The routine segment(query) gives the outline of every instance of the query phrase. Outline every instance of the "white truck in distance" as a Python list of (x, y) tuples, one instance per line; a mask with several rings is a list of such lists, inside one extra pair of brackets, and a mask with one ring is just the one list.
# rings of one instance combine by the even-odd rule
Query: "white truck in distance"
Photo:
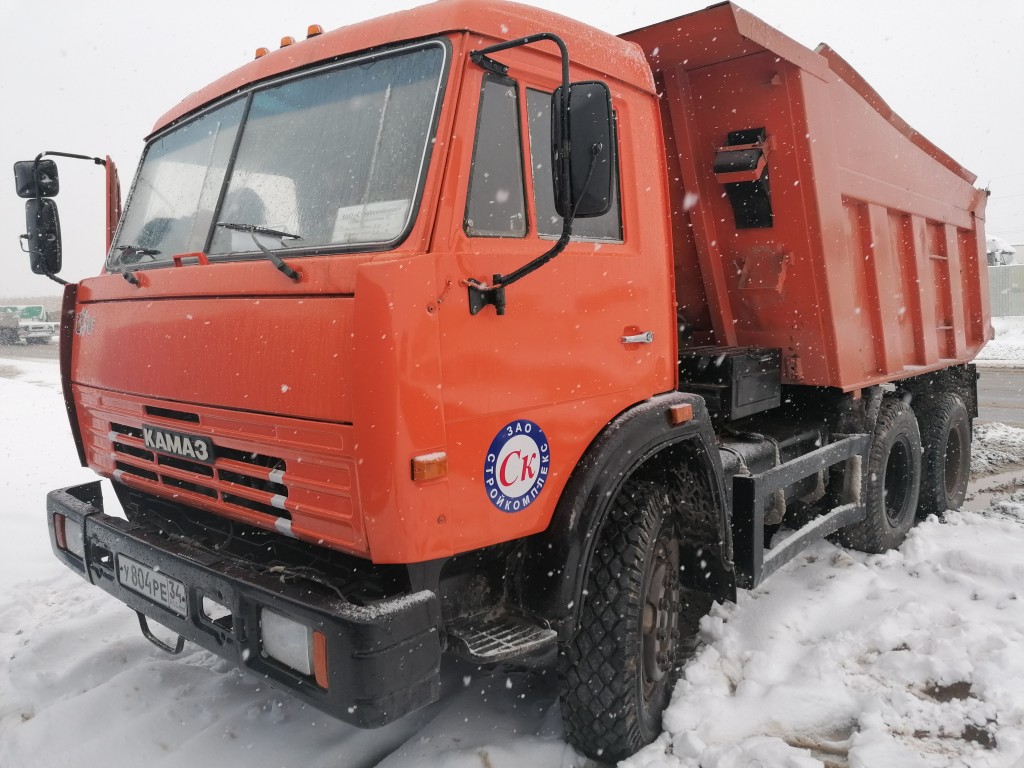
[(22, 340), (27, 344), (49, 344), (56, 331), (56, 323), (51, 321), (45, 308), (41, 305), (0, 306), (0, 344), (14, 344)]

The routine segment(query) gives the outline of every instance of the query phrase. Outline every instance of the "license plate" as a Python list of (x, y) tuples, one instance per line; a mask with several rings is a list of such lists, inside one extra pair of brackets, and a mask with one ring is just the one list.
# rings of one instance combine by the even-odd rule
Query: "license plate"
[(124, 555), (118, 555), (118, 580), (121, 585), (137, 593), (183, 617), (187, 615), (187, 597), (184, 584)]

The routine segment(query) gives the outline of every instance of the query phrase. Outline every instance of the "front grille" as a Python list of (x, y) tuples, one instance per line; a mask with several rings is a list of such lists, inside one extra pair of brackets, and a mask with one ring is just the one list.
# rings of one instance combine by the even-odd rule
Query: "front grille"
[[(158, 483), (176, 491), (184, 491), (217, 501), (230, 508), (260, 513), (273, 519), (291, 516), (284, 506), (289, 491), (283, 481), (287, 466), (284, 459), (214, 444), (216, 459), (212, 465), (154, 452), (145, 447), (142, 428), (111, 422), (109, 438), (113, 447), (115, 467), (120, 473)], [(147, 408), (148, 415), (174, 415), (175, 420), (197, 422), (187, 413), (165, 409)]]
[[(234, 523), (241, 523), (363, 557), (370, 553), (359, 505), (352, 426), (153, 399), (130, 394), (109, 392), (75, 383), (75, 398), (90, 466), (124, 486), (177, 503), (198, 513), (212, 513)], [(166, 431), (202, 437), (214, 443), (212, 464), (147, 448), (144, 440), (143, 425)]]

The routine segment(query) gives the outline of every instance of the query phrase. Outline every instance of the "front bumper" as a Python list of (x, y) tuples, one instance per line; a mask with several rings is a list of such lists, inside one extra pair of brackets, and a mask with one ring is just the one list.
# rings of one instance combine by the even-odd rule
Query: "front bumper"
[[(425, 591), (386, 600), (368, 607), (357, 606), (341, 598), (313, 592), (301, 586), (283, 583), (278, 576), (257, 571), (244, 560), (171, 540), (148, 528), (104, 514), (99, 481), (49, 492), (46, 502), (51, 544), (57, 557), (73, 570), (135, 610), (193, 642), (283, 688), (337, 718), (361, 727), (379, 727), (439, 698), (440, 610), (436, 594)], [(274, 661), (262, 652), (259, 617), (264, 606), (323, 633), (327, 639), (328, 687), (320, 688), (313, 679)], [(182, 617), (121, 585), (117, 578), (118, 555), (129, 557), (185, 584), (188, 616)], [(84, 525), (85, 557), (81, 559), (57, 545), (54, 521), (55, 512)], [(214, 622), (201, 610), (204, 596), (232, 610), (229, 622)]]

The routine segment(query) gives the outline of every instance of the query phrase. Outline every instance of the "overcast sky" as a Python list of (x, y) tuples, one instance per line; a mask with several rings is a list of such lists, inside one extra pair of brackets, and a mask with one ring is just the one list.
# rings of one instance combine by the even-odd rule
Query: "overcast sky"
[[(126, 192), (143, 147), (142, 140), (159, 116), (191, 92), (251, 59), (257, 46), (275, 47), (284, 34), (301, 38), (311, 22), (330, 29), (420, 3), (389, 0), (362, 3), (322, 0), (282, 3), (263, 0), (178, 0), (162, 4), (126, 0), (84, 3), (0, 0), (0, 28), (5, 32), (0, 52), (0, 97), (5, 118), (0, 123), (0, 164), (7, 168), (46, 149), (114, 157)], [(1012, 243), (1024, 244), (1024, 155), (1020, 139), (1024, 121), (1024, 3), (1020, 0), (768, 0), (740, 0), (739, 4), (810, 48), (825, 41), (850, 62), (906, 121), (978, 175), (978, 185), (991, 187), (987, 231)], [(66, 279), (77, 280), (99, 273), (103, 259), (102, 169), (82, 162), (62, 160), (59, 203), (63, 229)], [(615, 34), (710, 5), (701, 0), (639, 3), (617, 0), (536, 2)], [(8, 186), (0, 189), (0, 258), (11, 259), (0, 275), (0, 296), (57, 294), (58, 286), (29, 272), (27, 255), (20, 253), (17, 236), (25, 230), (23, 201), (15, 197), (11, 172), (7, 170)]]

